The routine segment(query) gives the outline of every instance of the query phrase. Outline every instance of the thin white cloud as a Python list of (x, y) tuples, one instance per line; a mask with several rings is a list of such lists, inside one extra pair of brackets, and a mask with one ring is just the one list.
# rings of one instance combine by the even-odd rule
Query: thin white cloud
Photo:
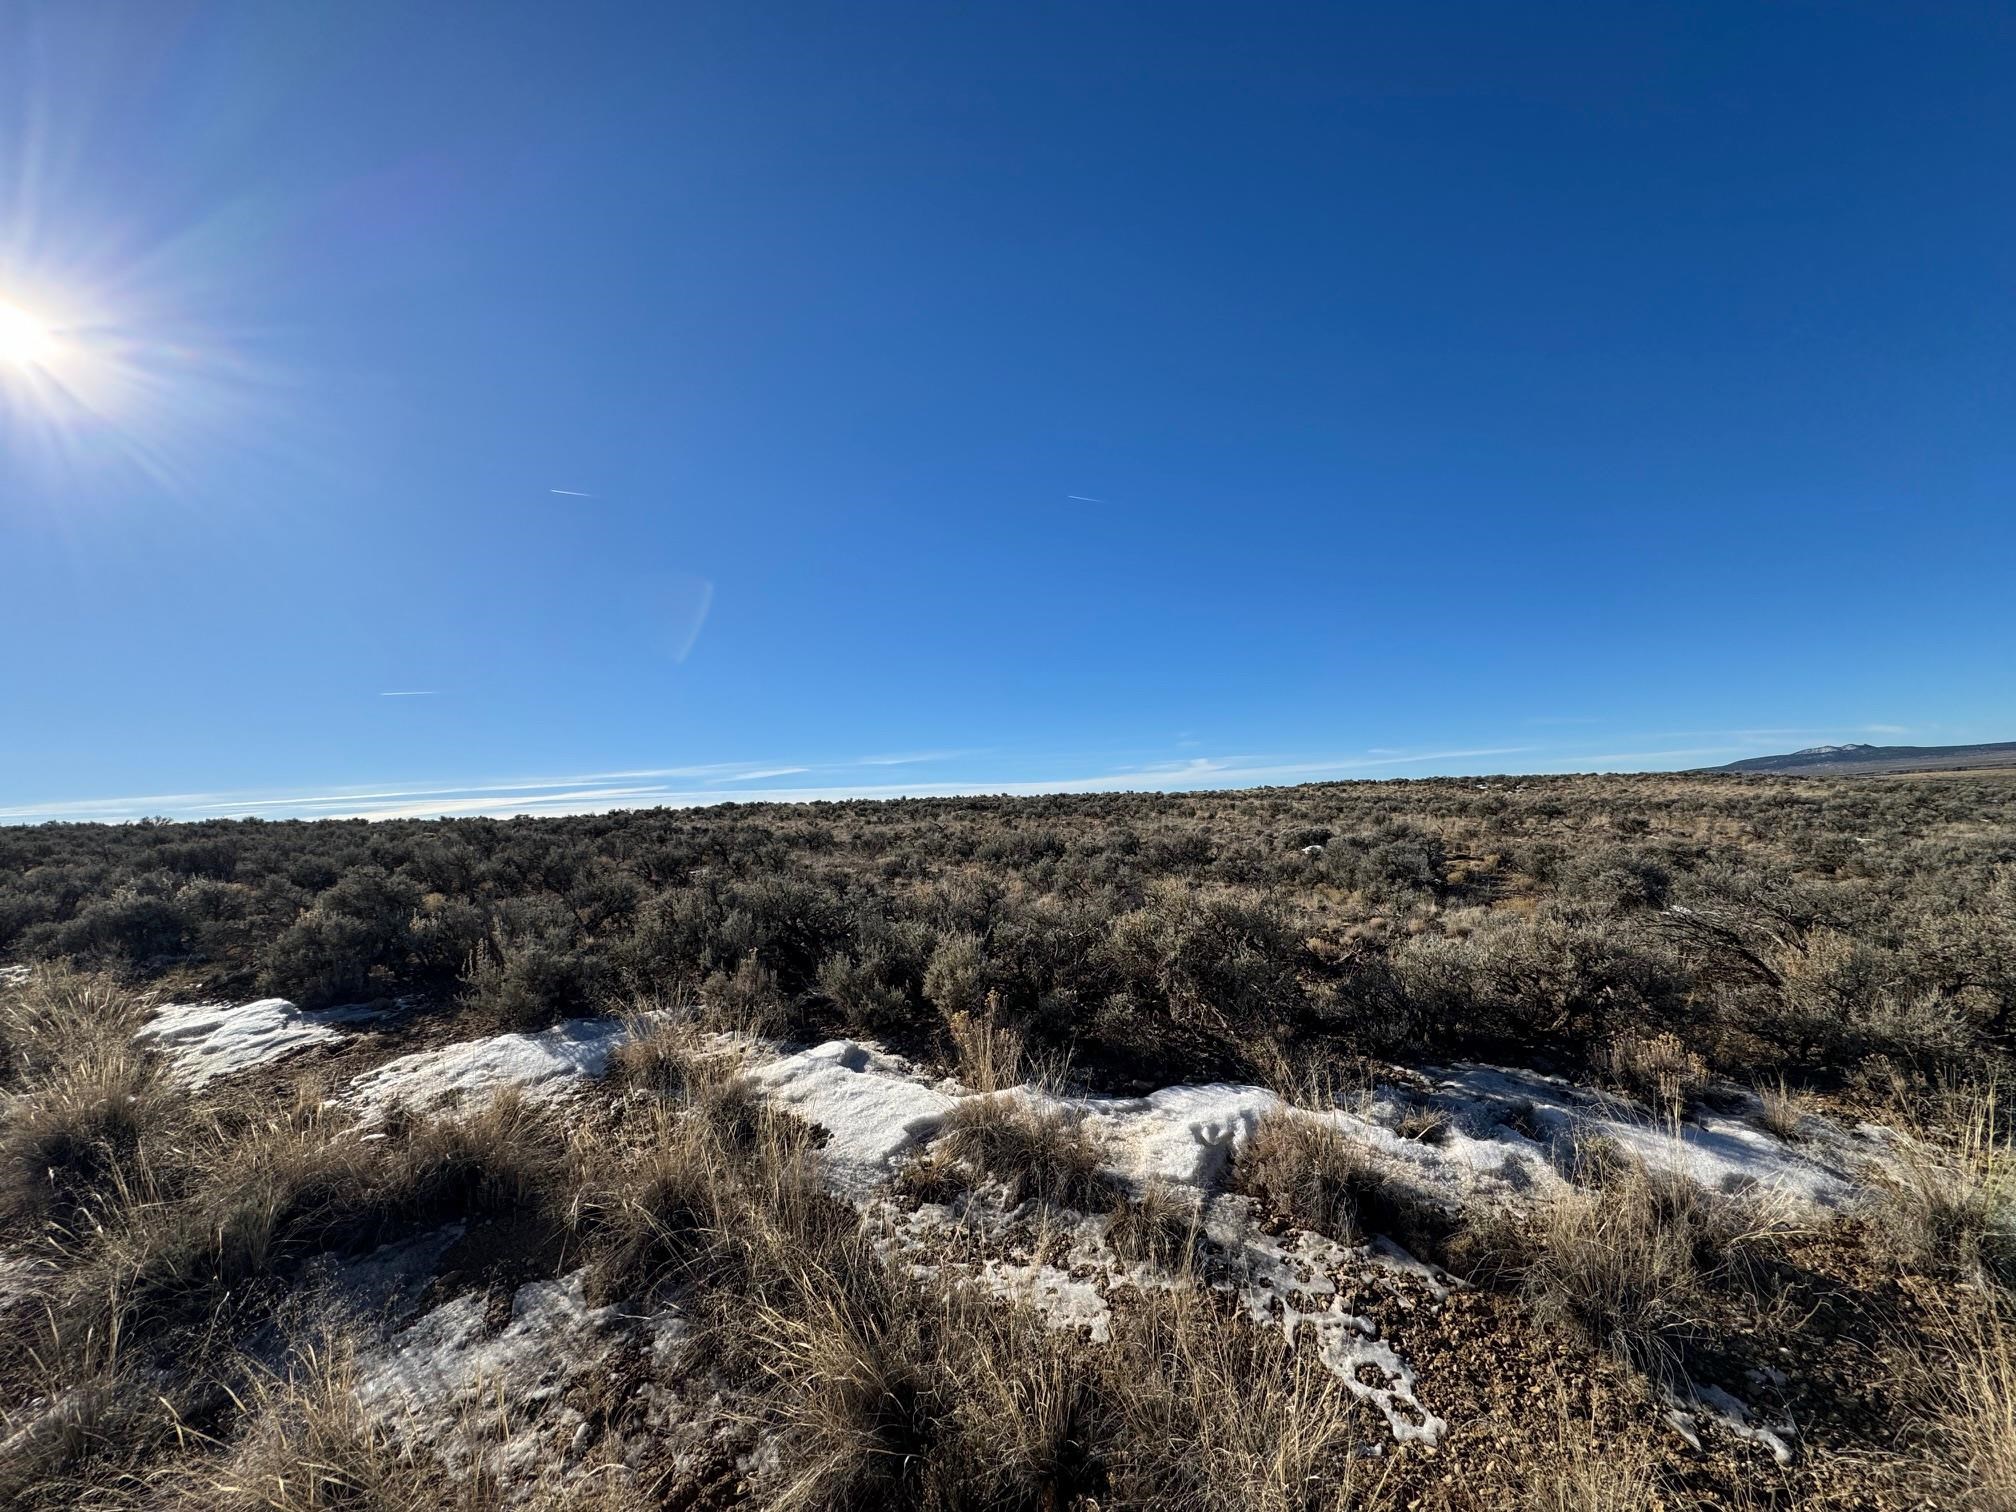
[(561, 488), (549, 488), (549, 493), (555, 495), (588, 499), (597, 498), (596, 494)]
[(378, 695), (382, 698), (413, 698), (438, 696), (438, 690), (395, 690), (393, 691), (383, 691)]
[[(1060, 765), (1065, 775), (1009, 780), (847, 780), (869, 769), (930, 761), (959, 752), (920, 752), (821, 765), (713, 763), (457, 785), (349, 786), (318, 790), (191, 793), (37, 803), (0, 808), (0, 823), (66, 820), (120, 822), (161, 814), (173, 818), (235, 817), (396, 819), (453, 816), (584, 813), (636, 807), (695, 807), (728, 802), (808, 802), (915, 797), (1200, 790), (1398, 775), (1424, 766), (1473, 775), (1490, 771), (1569, 772), (1704, 765), (1747, 752), (1745, 746), (1725, 744), (1578, 752), (1523, 745), (1450, 748), (1409, 752), (1389, 748), (1345, 757), (1200, 756), (1089, 772)], [(783, 777), (808, 778), (794, 785), (746, 786)]]
[(1088, 502), (1100, 504), (1108, 504), (1109, 500), (1087, 496), (1067, 495), (1068, 500), (1080, 502)]
[(1874, 723), (1861, 726), (1861, 733), (1876, 734), (1899, 736), (1912, 733), (1911, 728), (1903, 725), (1891, 724)]
[(861, 757), (855, 759), (853, 765), (869, 767), (884, 767), (927, 763), (985, 754), (985, 751), (970, 749), (946, 749)]

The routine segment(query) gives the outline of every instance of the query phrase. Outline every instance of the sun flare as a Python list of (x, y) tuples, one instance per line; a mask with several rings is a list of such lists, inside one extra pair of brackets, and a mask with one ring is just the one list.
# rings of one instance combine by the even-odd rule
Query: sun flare
[(0, 300), (0, 362), (23, 368), (36, 368), (46, 365), (57, 355), (57, 341), (49, 325), (26, 310)]

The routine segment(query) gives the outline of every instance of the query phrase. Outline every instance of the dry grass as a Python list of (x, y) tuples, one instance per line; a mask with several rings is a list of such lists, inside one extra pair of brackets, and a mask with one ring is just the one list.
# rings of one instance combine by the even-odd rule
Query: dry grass
[(149, 1141), (160, 1142), (181, 1128), (186, 1098), (169, 1083), (156, 1057), (133, 1046), (131, 1034), (152, 1009), (151, 997), (123, 991), (108, 978), (57, 969), (37, 972), (25, 983), (0, 993), (0, 1088), (12, 1087), (18, 1098), (0, 1135), (0, 1213), (54, 1226), (51, 1236), (68, 1240), (89, 1229), (122, 1191), (148, 1187)]
[(1228, 1322), (1201, 1292), (1187, 1288), (1161, 1295), (1124, 1321), (1102, 1366), (1115, 1420), (1107, 1455), (1115, 1505), (1182, 1512), (1314, 1512), (1318, 1509), (1377, 1508), (1382, 1502), (1378, 1464), (1358, 1460), (1352, 1449), (1375, 1433), (1339, 1381), (1307, 1355), (1293, 1352), (1281, 1334)]
[(1240, 1190), (1261, 1200), (1276, 1216), (1289, 1223), (1353, 1244), (1361, 1241), (1359, 1196), (1377, 1181), (1369, 1154), (1330, 1123), (1279, 1111), (1263, 1118), (1235, 1163), (1232, 1183)]
[(1914, 1398), (1924, 1451), (1903, 1488), (1923, 1499), (1921, 1504), (1963, 1507), (1983, 1512), (2008, 1512), (2016, 1507), (2016, 1327), (1997, 1298), (1959, 1299), (1939, 1303), (1931, 1321), (1941, 1343), (1923, 1339), (1908, 1344), (1899, 1365)]
[(1100, 1154), (1079, 1118), (1064, 1110), (1043, 1108), (1009, 1094), (996, 1094), (962, 1100), (946, 1118), (936, 1145), (944, 1156), (964, 1162), (980, 1176), (1003, 1183), (1013, 1204), (1035, 1199), (1090, 1212), (1106, 1206), (1107, 1190), (1099, 1175)]
[(1450, 1236), (1451, 1220), (1430, 1199), (1402, 1184), (1375, 1156), (1332, 1123), (1289, 1110), (1279, 1110), (1264, 1117), (1234, 1162), (1230, 1180), (1234, 1188), (1257, 1199), (1279, 1220), (1351, 1244), (1361, 1244), (1374, 1234), (1384, 1234), (1425, 1255), (1438, 1256)]
[(79, 1043), (71, 1057), (46, 1069), (30, 1083), (0, 1138), (0, 1211), (55, 1223), (61, 1232), (74, 1233), (89, 1227), (121, 1188), (142, 1183), (151, 1139), (164, 1138), (182, 1127), (186, 1098), (167, 1081), (155, 1059), (125, 1043)]
[(611, 1054), (607, 1073), (609, 1080), (619, 1088), (640, 1090), (670, 1096), (684, 1093), (693, 1077), (696, 1058), (692, 1034), (684, 1025), (653, 1019), (636, 1019), (627, 1023), (628, 1035)]
[(0, 1089), (34, 1084), (88, 1048), (126, 1042), (153, 1010), (153, 994), (125, 989), (108, 976), (51, 966), (36, 970), (25, 982), (0, 990)]
[(991, 993), (985, 1007), (977, 1012), (953, 1011), (945, 1016), (946, 1032), (952, 1043), (959, 1074), (967, 1086), (984, 1093), (993, 1093), (1022, 1082), (1027, 1069), (1025, 1037), (1021, 1030), (1000, 1020), (997, 997)]
[(1708, 1089), (1708, 1065), (1669, 1031), (1648, 1035), (1625, 1033), (1611, 1040), (1599, 1062), (1599, 1070), (1615, 1085), (1668, 1118), (1681, 1118)]
[(701, 993), (702, 1013), (706, 1023), (715, 1029), (764, 1037), (780, 1037), (789, 1031), (792, 1020), (792, 1008), (775, 974), (753, 954), (745, 955), (732, 972), (715, 972), (704, 982)]
[(240, 1403), (249, 1425), (219, 1462), (191, 1475), (180, 1500), (188, 1509), (213, 1508), (220, 1512), (332, 1512), (336, 1509), (367, 1509), (371, 1512), (420, 1512), (452, 1503), (425, 1458), (399, 1441), (382, 1419), (362, 1407), (356, 1394), (352, 1353), (340, 1341), (327, 1341), (302, 1349), (285, 1374), (260, 1376)]
[(1436, 1146), (1446, 1141), (1452, 1123), (1447, 1111), (1430, 1102), (1415, 1100), (1407, 1103), (1402, 1109), (1394, 1125), (1394, 1130), (1401, 1137)]
[(683, 1278), (715, 1243), (732, 1213), (723, 1209), (729, 1185), (724, 1167), (731, 1157), (705, 1126), (696, 1120), (660, 1113), (643, 1148), (625, 1153), (611, 1170), (595, 1171), (577, 1209), (576, 1225), (590, 1240), (587, 1295), (597, 1306), (619, 1297), (649, 1297), (663, 1284)]
[(1757, 1121), (1760, 1126), (1788, 1145), (1798, 1140), (1805, 1117), (1804, 1099), (1790, 1088), (1781, 1076), (1775, 1083), (1759, 1085), (1756, 1089), (1760, 1104)]
[(1538, 1320), (1591, 1348), (1606, 1351), (1657, 1383), (1676, 1387), (1684, 1380), (1686, 1349), (1708, 1328), (1710, 1295), (1719, 1290), (1742, 1289), (1756, 1280), (1752, 1249), (1764, 1226), (1758, 1215), (1735, 1199), (1711, 1194), (1689, 1181), (1613, 1156), (1602, 1162), (1603, 1180), (1594, 1188), (1565, 1191), (1535, 1211), (1526, 1227), (1522, 1293)]
[(1152, 1264), (1167, 1270), (1186, 1271), (1199, 1256), (1203, 1243), (1201, 1204), (1189, 1192), (1155, 1181), (1134, 1195), (1118, 1194), (1105, 1235), (1110, 1246), (1125, 1260)]
[(1941, 1143), (1928, 1138), (1898, 1141), (1889, 1167), (1872, 1173), (1872, 1229), (1895, 1259), (1917, 1270), (1984, 1275), (2006, 1284), (2016, 1281), (2016, 1163), (2004, 1131), (1998, 1090), (1992, 1086), (1961, 1098), (1956, 1111), (1957, 1133)]

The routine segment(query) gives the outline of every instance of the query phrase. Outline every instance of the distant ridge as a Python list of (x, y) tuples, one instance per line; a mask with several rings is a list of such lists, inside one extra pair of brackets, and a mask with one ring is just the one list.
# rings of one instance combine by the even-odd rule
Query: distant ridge
[(2016, 741), (2009, 742), (1946, 746), (1879, 746), (1867, 744), (1823, 745), (1779, 755), (1750, 758), (1703, 770), (1726, 772), (1822, 775), (1951, 770), (2016, 767)]

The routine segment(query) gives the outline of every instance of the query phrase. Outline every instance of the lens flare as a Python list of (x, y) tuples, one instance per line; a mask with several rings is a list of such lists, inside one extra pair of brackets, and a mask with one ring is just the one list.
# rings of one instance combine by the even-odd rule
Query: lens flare
[(58, 346), (55, 334), (46, 323), (19, 306), (0, 300), (0, 361), (19, 368), (30, 369), (44, 367), (56, 358)]

